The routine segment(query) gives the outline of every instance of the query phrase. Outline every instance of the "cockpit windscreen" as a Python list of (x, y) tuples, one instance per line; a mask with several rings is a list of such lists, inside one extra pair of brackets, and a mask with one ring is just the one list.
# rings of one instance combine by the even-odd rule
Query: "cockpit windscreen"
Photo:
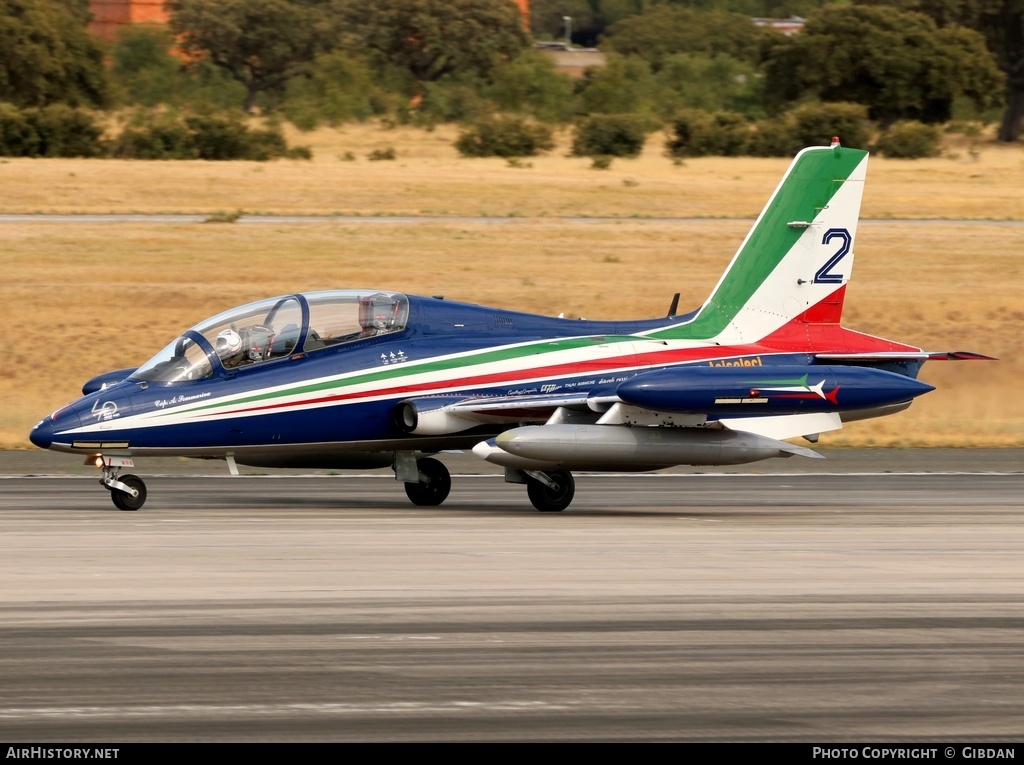
[(262, 300), (226, 311), (198, 324), (171, 343), (132, 375), (133, 379), (171, 383), (206, 379), (220, 372), (230, 372), (266, 362), (404, 330), (409, 312), (408, 298), (400, 293), (348, 290), (305, 293)]

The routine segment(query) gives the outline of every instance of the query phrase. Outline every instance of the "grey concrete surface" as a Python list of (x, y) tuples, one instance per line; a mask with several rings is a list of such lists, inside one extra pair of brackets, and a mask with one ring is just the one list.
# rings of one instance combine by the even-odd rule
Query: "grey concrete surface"
[(6, 461), (0, 490), (0, 742), (373, 742), (694, 741), (795, 742), (811, 743), (904, 742), (942, 746), (1024, 740), (1024, 477), (1017, 450), (841, 450), (824, 459), (762, 463), (811, 465), (816, 473), (580, 475), (575, 503), (564, 513), (533, 512), (523, 490), (494, 475), (456, 476), (449, 501), (437, 508), (414, 508), (388, 475), (245, 477), (194, 474), (207, 463), (141, 465), (151, 496), (142, 511), (118, 512), (96, 482), (59, 472), (74, 459), (41, 453)]

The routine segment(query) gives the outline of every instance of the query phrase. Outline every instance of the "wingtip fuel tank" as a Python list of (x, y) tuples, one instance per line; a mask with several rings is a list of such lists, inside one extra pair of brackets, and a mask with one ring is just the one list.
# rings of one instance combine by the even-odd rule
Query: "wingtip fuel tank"
[(643, 373), (618, 385), (615, 393), (625, 403), (654, 411), (696, 413), (718, 416), (756, 416), (873, 409), (906, 402), (935, 388), (908, 376), (874, 368), (847, 366), (813, 366), (734, 367), (686, 366)]

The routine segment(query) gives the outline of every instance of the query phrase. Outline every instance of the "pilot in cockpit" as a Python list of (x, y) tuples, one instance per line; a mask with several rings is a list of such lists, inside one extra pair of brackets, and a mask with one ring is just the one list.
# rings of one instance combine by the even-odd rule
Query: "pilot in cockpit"
[(359, 299), (359, 321), (362, 331), (359, 337), (370, 337), (394, 331), (397, 315), (400, 309), (399, 304), (383, 292)]
[(240, 334), (233, 328), (222, 330), (216, 337), (216, 350), (223, 366), (228, 369), (236, 368), (248, 361), (246, 352), (244, 348)]
[(275, 334), (271, 328), (261, 325), (247, 326), (237, 330), (233, 324), (230, 328), (222, 330), (216, 337), (215, 347), (222, 364), (227, 370), (266, 360), (271, 357), (275, 339)]

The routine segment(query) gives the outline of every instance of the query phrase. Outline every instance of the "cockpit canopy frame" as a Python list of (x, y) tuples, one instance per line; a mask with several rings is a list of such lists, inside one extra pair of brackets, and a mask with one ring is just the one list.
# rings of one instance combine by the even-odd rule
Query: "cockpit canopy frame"
[(409, 299), (404, 293), (372, 290), (329, 290), (293, 294), (260, 300), (230, 309), (203, 321), (183, 333), (132, 374), (130, 379), (164, 383), (183, 383), (260, 367), (266, 363), (354, 343), (370, 338), (403, 331), (407, 326), (409, 315)]

